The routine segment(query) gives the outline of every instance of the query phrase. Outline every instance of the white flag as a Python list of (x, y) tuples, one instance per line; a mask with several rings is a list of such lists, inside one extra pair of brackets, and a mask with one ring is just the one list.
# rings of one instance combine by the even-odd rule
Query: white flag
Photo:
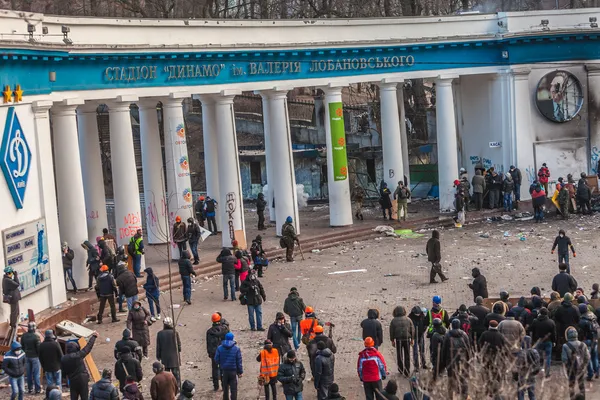
[(212, 232), (208, 230), (203, 228), (204, 227), (199, 227), (200, 231), (200, 237), (202, 241), (203, 241), (210, 236), (211, 236)]

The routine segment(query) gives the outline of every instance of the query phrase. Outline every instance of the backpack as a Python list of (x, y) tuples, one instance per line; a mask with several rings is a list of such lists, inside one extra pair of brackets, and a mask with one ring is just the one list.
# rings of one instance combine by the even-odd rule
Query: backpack
[(302, 335), (301, 342), (306, 345), (308, 345), (311, 339), (311, 336), (315, 327), (317, 322), (316, 318), (314, 318), (311, 327), (306, 333)]
[(127, 251), (130, 256), (134, 257), (136, 254), (136, 249), (135, 239), (136, 238), (132, 237), (127, 247)]
[(250, 250), (252, 257), (252, 258), (256, 258), (259, 254), (259, 246), (257, 242), (253, 240)]
[(581, 350), (581, 345), (577, 348), (570, 342), (565, 343), (571, 350), (571, 355), (567, 363), (569, 374), (579, 374), (587, 366), (584, 362), (584, 359)]
[(542, 368), (542, 362), (539, 353), (536, 349), (531, 348), (526, 351), (526, 358), (527, 364), (529, 368), (529, 374), (533, 376), (538, 375)]
[(407, 189), (403, 187), (399, 192), (399, 196), (398, 194), (399, 199), (408, 199), (409, 197)]
[(429, 324), (427, 332), (431, 334), (432, 332), (433, 334), (433, 320), (437, 318), (438, 318), (442, 321), (444, 321), (444, 316), (445, 310), (442, 309), (437, 313), (432, 310), (430, 310), (430, 317)]

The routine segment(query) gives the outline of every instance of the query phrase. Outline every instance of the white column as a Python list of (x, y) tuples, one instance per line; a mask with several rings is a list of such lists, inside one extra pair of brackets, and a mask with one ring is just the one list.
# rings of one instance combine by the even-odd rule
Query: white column
[(52, 124), (54, 152), (55, 159), (54, 164), (56, 176), (56, 189), (58, 196), (59, 229), (62, 241), (68, 242), (70, 247), (74, 250), (76, 263), (73, 268), (74, 275), (78, 288), (87, 288), (87, 273), (85, 269), (85, 262), (80, 262), (87, 259), (87, 254), (80, 245), (87, 239), (95, 243), (95, 238), (88, 238), (87, 223), (84, 217), (86, 208), (77, 128), (76, 107), (84, 102), (78, 99), (69, 99), (52, 107)]
[(162, 244), (167, 242), (168, 227), (166, 203), (165, 198), (163, 161), (158, 122), (157, 99), (145, 99), (138, 102), (140, 125), (140, 134), (145, 208), (144, 212), (146, 219), (146, 241), (150, 244)]
[(102, 235), (102, 228), (108, 228), (103, 171), (101, 157), (100, 144), (97, 121), (97, 103), (88, 103), (77, 108), (77, 120), (79, 136), (79, 147), (82, 160), (81, 165), (84, 189), (88, 238), (95, 238)]
[(588, 108), (590, 136), (590, 143), (591, 155), (590, 162), (591, 164), (589, 169), (592, 174), (598, 174), (598, 164), (600, 153), (600, 86), (600, 66), (595, 64), (586, 64), (586, 69), (588, 73)]
[[(59, 232), (58, 212), (56, 198), (54, 169), (46, 167), (54, 164), (52, 151), (39, 151), (39, 160), (38, 167), (40, 179), (40, 191), (42, 198), (43, 213), (46, 223), (46, 232)], [(67, 300), (62, 267), (62, 257), (60, 248), (61, 238), (47, 235), (50, 272), (50, 305), (55, 306)], [(37, 101), (32, 104), (34, 115), (34, 122), (37, 149), (51, 149), (52, 143), (48, 111), (53, 103), (49, 101)], [(85, 272), (85, 261), (87, 256), (78, 242), (70, 244), (78, 256), (73, 261), (74, 278), (78, 280), (78, 276), (88, 276)]]
[(269, 220), (277, 226), (283, 224), (283, 222), (277, 221), (275, 207), (273, 207), (274, 188), (273, 181), (273, 159), (270, 135), (271, 137), (270, 112), (267, 96), (262, 96), (263, 125), (264, 133), (265, 155), (265, 159), (267, 175), (267, 187), (268, 191), (267, 196), (267, 205), (269, 212)]
[[(335, 150), (342, 158), (346, 158), (345, 137), (345, 133), (343, 136), (343, 142), (332, 143), (332, 123), (343, 125), (342, 87), (327, 87), (323, 88), (325, 94), (324, 102), (325, 114), (327, 157), (328, 185), (330, 220), (330, 226), (342, 226), (353, 225), (347, 162), (342, 166), (343, 162), (338, 165), (338, 170), (334, 171), (333, 153), (335, 145)], [(330, 116), (330, 107), (335, 114)]]
[(404, 173), (402, 141), (400, 123), (398, 116), (397, 83), (393, 82), (379, 83), (380, 89), (381, 127), (383, 162), (383, 177), (389, 188), (393, 193), (399, 181), (404, 181)]
[(403, 88), (404, 86), (403, 81), (397, 84), (396, 96), (398, 108), (399, 123), (400, 127), (401, 136), (402, 154), (403, 172), (407, 179), (408, 185), (410, 189), (410, 162), (408, 142), (408, 136), (406, 124), (406, 120), (404, 104)]
[(115, 209), (116, 237), (119, 245), (126, 245), (138, 229), (142, 229), (141, 216), (141, 210), (137, 172), (137, 167), (135, 161), (130, 111), (130, 104), (138, 100), (136, 96), (121, 96), (115, 101), (108, 103), (109, 109), (110, 144), (111, 154), (113, 189)]
[(532, 178), (537, 180), (537, 171), (534, 162), (534, 154), (533, 143), (535, 140), (535, 135), (531, 125), (531, 104), (533, 98), (529, 86), (529, 77), (530, 69), (526, 68), (517, 68), (512, 71), (512, 94), (510, 97), (510, 103), (513, 108), (512, 141), (513, 139), (516, 165), (522, 171), (523, 179), (521, 194), (521, 200), (527, 200), (531, 198), (527, 186), (532, 183)]
[[(216, 112), (215, 99), (209, 95), (202, 95), (200, 98), (202, 105), (203, 138), (204, 150), (204, 159), (205, 165), (206, 187), (207, 195), (220, 202), (219, 170), (218, 161), (218, 148), (217, 144), (218, 138), (218, 132), (216, 120)], [(223, 224), (222, 212), (218, 212), (216, 215), (217, 230), (222, 232)]]
[(436, 81), (436, 118), (437, 140), (438, 159), (439, 201), (440, 211), (445, 211), (454, 210), (454, 193), (453, 182), (458, 176), (457, 140), (452, 82), (454, 78), (445, 78), (439, 77)]
[(219, 187), (220, 192), (218, 212), (222, 215), (223, 226), (222, 243), (223, 247), (230, 247), (232, 240), (237, 239), (241, 247), (246, 242), (244, 214), (239, 161), (233, 104), (235, 93), (223, 92), (221, 96), (216, 96), (215, 114), (218, 132), (217, 142), (218, 152)]
[(277, 194), (275, 211), (276, 219), (276, 234), (281, 237), (281, 227), (288, 216), (292, 217), (297, 234), (301, 233), (300, 229), (294, 167), (287, 101), (287, 90), (274, 90), (261, 93), (263, 99), (267, 98), (267, 104), (270, 132), (269, 136), (270, 162), (277, 168), (273, 168), (269, 177), (269, 187), (273, 187), (273, 192)]
[[(503, 172), (508, 172), (510, 165), (515, 163), (512, 152), (513, 147), (512, 138), (512, 127), (510, 89), (510, 75), (504, 71), (503, 72), (492, 75), (490, 93), (490, 114), (493, 118), (490, 122), (490, 129), (492, 133), (490, 137), (490, 141), (498, 141), (502, 143), (501, 152), (501, 160), (503, 167)], [(499, 163), (494, 157), (494, 162)]]

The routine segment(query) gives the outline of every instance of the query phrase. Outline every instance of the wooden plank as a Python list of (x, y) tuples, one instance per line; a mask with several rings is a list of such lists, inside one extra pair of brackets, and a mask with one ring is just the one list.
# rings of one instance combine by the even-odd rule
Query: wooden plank
[[(90, 373), (93, 383), (95, 383), (101, 379), (101, 375), (94, 361), (91, 352), (85, 357), (84, 361), (87, 368)], [(81, 337), (77, 342), (82, 350), (87, 344), (86, 338)]]
[(239, 241), (238, 242), (238, 247), (241, 249), (247, 249), (247, 244), (245, 236), (243, 230), (235, 230), (234, 233), (235, 240)]
[(57, 330), (60, 330), (69, 334), (73, 334), (77, 337), (83, 337), (87, 338), (91, 336), (94, 331), (87, 328), (81, 325), (75, 323), (69, 320), (64, 320), (56, 325)]

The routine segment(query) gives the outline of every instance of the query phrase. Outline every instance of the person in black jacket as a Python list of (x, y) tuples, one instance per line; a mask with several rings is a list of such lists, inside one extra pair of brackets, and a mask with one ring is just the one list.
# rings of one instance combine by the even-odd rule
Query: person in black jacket
[[(263, 287), (256, 275), (256, 271), (250, 270), (246, 279), (241, 285), (240, 290), (241, 296), (243, 296), (248, 309), (249, 323), (252, 331), (256, 330), (260, 331), (264, 331), (262, 324), (262, 302), (266, 300), (266, 295)], [(255, 314), (256, 316), (256, 323), (255, 320)]]
[(108, 301), (111, 310), (112, 322), (118, 322), (120, 321), (116, 316), (115, 296), (118, 292), (118, 289), (115, 280), (111, 274), (109, 274), (107, 265), (103, 265), (100, 269), (101, 273), (97, 278), (96, 285), (96, 294), (100, 301), (99, 309), (97, 317), (97, 323), (101, 325), (106, 302)]
[(487, 307), (483, 306), (483, 298), (479, 295), (475, 300), (475, 305), (469, 307), (468, 312), (476, 317), (477, 317), (477, 322), (471, 325), (471, 339), (473, 343), (477, 343), (478, 339), (481, 335), (486, 329), (485, 324), (485, 320), (486, 316), (491, 312)]
[(566, 270), (568, 274), (570, 274), (569, 253), (569, 247), (573, 253), (573, 257), (576, 257), (576, 253), (573, 245), (569, 237), (568, 237), (563, 229), (559, 229), (559, 235), (556, 237), (552, 247), (551, 254), (554, 254), (555, 249), (558, 247), (558, 264), (565, 263), (567, 267)]
[(173, 320), (169, 317), (165, 317), (163, 321), (163, 329), (157, 333), (156, 344), (156, 357), (164, 366), (166, 371), (172, 372), (176, 379), (179, 386), (181, 385), (180, 376), (180, 359), (179, 354), (181, 351), (181, 341), (178, 333), (173, 328)]
[(21, 300), (20, 287), (20, 282), (16, 273), (10, 265), (4, 269), (4, 275), (2, 283), (3, 302), (10, 304), (10, 327), (16, 328), (20, 312), (19, 309), (19, 301)]
[(39, 354), (40, 340), (36, 332), (36, 322), (28, 322), (28, 332), (22, 335), (21, 340), (21, 344), (26, 356), (27, 380), (27, 388), (30, 395), (33, 391), (33, 387), (35, 383), (35, 393), (37, 394), (41, 393), (40, 374), (40, 365)]
[(119, 400), (119, 394), (116, 388), (112, 383), (112, 371), (109, 369), (104, 369), (102, 372), (102, 378), (92, 386), (90, 393), (89, 400)]
[(491, 321), (495, 321), (499, 323), (505, 319), (506, 319), (504, 315), (506, 311), (504, 304), (500, 301), (495, 303), (492, 307), (492, 312), (486, 315), (484, 322), (485, 329), (488, 329)]
[(553, 318), (556, 324), (557, 332), (556, 330), (558, 342), (557, 347), (562, 348), (562, 344), (566, 343), (565, 334), (568, 328), (578, 326), (580, 318), (580, 313), (578, 307), (573, 304), (573, 295), (567, 292), (564, 296), (560, 306), (556, 310)]
[(426, 245), (426, 251), (428, 258), (428, 260), (432, 265), (430, 273), (430, 283), (438, 283), (435, 279), (436, 275), (439, 275), (443, 283), (445, 281), (449, 279), (444, 275), (441, 265), (441, 246), (439, 238), (440, 238), (439, 232), (436, 230), (432, 230), (432, 237), (428, 241)]
[(115, 343), (114, 352), (114, 358), (118, 359), (124, 348), (127, 347), (130, 349), (130, 353), (134, 355), (141, 362), (143, 355), (142, 348), (139, 343), (131, 338), (132, 334), (131, 330), (127, 329), (124, 329), (122, 335), (122, 339)]
[(567, 272), (568, 266), (564, 262), (559, 265), (559, 274), (555, 275), (552, 282), (552, 290), (559, 293), (560, 297), (564, 297), (566, 293), (574, 293), (578, 286), (577, 282), (574, 277)]
[(119, 296), (122, 296), (126, 298), (127, 306), (128, 310), (131, 310), (134, 302), (138, 300), (139, 290), (137, 284), (137, 279), (134, 273), (128, 269), (125, 263), (119, 263), (118, 267), (120, 271), (119, 274), (116, 278), (116, 283), (118, 288)]
[(187, 221), (188, 222), (187, 231), (188, 240), (190, 247), (191, 252), (194, 258), (193, 264), (195, 265), (199, 264), (198, 245), (201, 235), (201, 233), (199, 225), (194, 219), (190, 217)]
[(266, 230), (264, 223), (265, 221), (264, 213), (267, 203), (264, 198), (264, 194), (259, 192), (256, 203), (258, 219), (258, 230)]
[(143, 377), (143, 373), (140, 361), (134, 358), (129, 347), (123, 347), (121, 351), (120, 357), (116, 360), (115, 365), (115, 376), (119, 381), (119, 388), (122, 393), (123, 391), (128, 376), (133, 378), (135, 382), (141, 382)]
[(77, 293), (77, 287), (75, 281), (73, 277), (73, 268), (74, 250), (70, 249), (67, 242), (63, 242), (61, 247), (62, 255), (62, 261), (64, 276), (65, 284), (65, 288), (67, 288), (67, 282), (70, 282), (73, 288), (72, 291)]
[(60, 387), (62, 378), (61, 374), (60, 363), (63, 356), (63, 352), (60, 344), (56, 341), (56, 337), (53, 330), (46, 330), (44, 342), (41, 343), (39, 349), (39, 357), (41, 366), (45, 373), (47, 387), (54, 385)]
[(14, 341), (11, 345), (10, 351), (6, 352), (3, 359), (2, 366), (3, 371), (8, 376), (11, 389), (11, 400), (15, 400), (18, 396), (18, 400), (23, 400), (24, 394), (24, 377), (26, 370), (26, 357), (19, 342)]
[(216, 261), (222, 264), (223, 287), (224, 293), (224, 300), (228, 300), (228, 284), (230, 289), (231, 300), (234, 301), (236, 300), (235, 289), (235, 265), (238, 260), (234, 257), (229, 249), (224, 248), (221, 252)]
[(382, 345), (383, 341), (383, 331), (381, 323), (378, 319), (379, 318), (379, 314), (378, 310), (374, 309), (369, 309), (367, 315), (368, 318), (363, 320), (361, 323), (362, 333), (363, 340), (369, 337), (373, 338), (375, 345), (374, 347), (377, 349)]
[(545, 369), (546, 377), (550, 376), (550, 371), (552, 351), (553, 348), (556, 344), (556, 325), (554, 321), (548, 317), (549, 312), (547, 308), (544, 307), (539, 310), (538, 317), (533, 322), (531, 328), (532, 338), (532, 342), (536, 344), (536, 348), (541, 356), (545, 358)]
[(86, 240), (86, 241), (82, 243), (82, 247), (87, 251), (87, 255), (86, 266), (88, 270), (88, 278), (89, 282), (88, 287), (88, 291), (92, 290), (93, 286), (92, 286), (94, 278), (98, 275), (101, 266), (100, 261), (100, 256), (98, 251), (95, 246)]
[(283, 311), (290, 316), (290, 320), (293, 337), (293, 341), (295, 350), (298, 350), (302, 336), (300, 328), (300, 322), (303, 318), (306, 306), (303, 300), (300, 296), (296, 288), (292, 287), (284, 303)]
[(268, 327), (267, 339), (271, 341), (275, 349), (277, 349), (280, 357), (280, 363), (283, 363), (284, 354), (291, 350), (291, 346), (289, 340), (292, 336), (291, 328), (290, 324), (286, 322), (284, 314), (281, 312), (277, 312), (276, 317), (276, 321)]
[(422, 309), (418, 306), (414, 306), (408, 316), (411, 320), (414, 326), (415, 338), (413, 348), (413, 361), (415, 366), (415, 370), (419, 368), (419, 353), (421, 360), (421, 368), (427, 369), (427, 366), (425, 356), (425, 342), (426, 324), (425, 315)]
[(278, 371), (277, 380), (282, 383), (285, 397), (297, 400), (302, 398), (297, 395), (303, 393), (303, 381), (306, 376), (305, 368), (301, 362), (297, 360), (295, 351), (290, 350), (287, 354), (283, 364), (281, 364)]
[(174, 224), (172, 230), (172, 239), (174, 243), (178, 246), (179, 255), (180, 255), (187, 250), (187, 227), (185, 223), (181, 221), (181, 217), (176, 216)]
[(472, 288), (474, 301), (479, 295), (484, 299), (488, 298), (487, 280), (480, 272), (479, 268), (476, 267), (472, 269), (472, 277), (474, 278), (473, 282), (469, 286), (470, 290)]
[(70, 395), (72, 400), (76, 400), (80, 398), (82, 400), (88, 400), (89, 391), (88, 387), (89, 377), (84, 361), (84, 359), (91, 351), (98, 336), (98, 332), (93, 332), (92, 336), (89, 341), (83, 349), (80, 348), (77, 342), (73, 341), (66, 342), (66, 355), (63, 356), (61, 360), (61, 367), (62, 375), (70, 380)]
[(215, 360), (215, 356), (217, 349), (229, 331), (229, 326), (222, 323), (223, 319), (219, 313), (215, 313), (211, 316), (212, 326), (206, 331), (206, 340), (207, 352), (212, 364), (212, 375), (213, 389), (215, 392), (219, 390), (220, 373), (219, 366)]
[(445, 367), (443, 363), (442, 354), (442, 349), (444, 338), (446, 334), (446, 329), (443, 325), (442, 320), (438, 318), (434, 318), (432, 322), (432, 330), (427, 332), (427, 336), (430, 340), (430, 358), (432, 366), (433, 374), (433, 380), (436, 380), (439, 375), (443, 371)]
[(334, 379), (335, 357), (331, 351), (325, 347), (325, 343), (321, 342), (317, 343), (317, 349), (318, 349), (315, 360), (314, 383), (317, 394), (317, 400), (326, 400), (328, 396), (329, 388), (333, 383)]
[(191, 276), (196, 276), (192, 263), (190, 259), (189, 251), (185, 250), (181, 252), (181, 257), (178, 262), (179, 271), (183, 285), (183, 301), (190, 305), (191, 305), (191, 285), (192, 283)]
[(586, 176), (587, 176), (585, 172), (581, 172), (581, 178), (578, 182), (576, 196), (576, 203), (578, 208), (582, 214), (589, 214), (591, 211), (591, 205), (590, 203), (592, 195), (591, 194), (591, 190), (587, 183)]
[(204, 228), (205, 224), (206, 218), (204, 211), (204, 207), (205, 197), (201, 195), (196, 202), (194, 208), (196, 219), (198, 222), (200, 226)]

